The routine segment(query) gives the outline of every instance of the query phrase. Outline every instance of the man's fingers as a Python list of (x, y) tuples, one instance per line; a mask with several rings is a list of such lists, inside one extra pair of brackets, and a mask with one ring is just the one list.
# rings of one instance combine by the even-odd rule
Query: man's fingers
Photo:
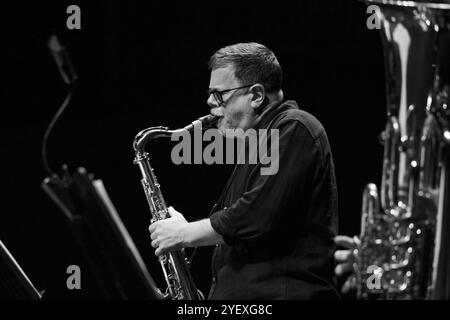
[(334, 238), (334, 242), (339, 246), (341, 246), (350, 249), (354, 247), (354, 242), (353, 238), (343, 235), (338, 235)]
[(153, 233), (154, 232), (156, 228), (156, 223), (158, 222), (153, 222), (155, 223), (150, 224), (149, 229), (150, 233)]
[(337, 276), (341, 276), (346, 273), (349, 272), (353, 271), (353, 263), (349, 262), (345, 263), (338, 264), (335, 268), (335, 273)]
[(160, 256), (165, 254), (169, 252), (168, 248), (163, 243), (159, 243), (157, 249), (156, 247), (155, 254), (156, 256)]
[(334, 254), (335, 260), (338, 262), (345, 262), (352, 258), (352, 254), (351, 250), (336, 250)]
[(157, 231), (159, 226), (161, 226), (159, 225), (165, 221), (162, 220), (161, 220), (153, 222), (149, 227), (149, 230), (151, 234), (152, 235), (156, 233), (158, 233), (158, 231)]
[(344, 294), (348, 293), (351, 289), (352, 290), (356, 288), (356, 279), (354, 275), (352, 275), (347, 279), (341, 289), (341, 292)]
[(169, 207), (168, 208), (168, 212), (170, 216), (170, 217), (174, 217), (182, 214), (177, 211), (171, 206)]
[(157, 240), (153, 240), (151, 243), (151, 246), (154, 248), (158, 248), (158, 244)]

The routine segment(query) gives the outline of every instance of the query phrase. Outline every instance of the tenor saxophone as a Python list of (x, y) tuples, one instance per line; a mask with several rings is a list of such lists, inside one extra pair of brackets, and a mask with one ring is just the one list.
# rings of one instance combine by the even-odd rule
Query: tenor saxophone
[[(211, 115), (207, 115), (196, 120), (187, 126), (183, 128), (175, 130), (170, 130), (166, 127), (153, 127), (142, 130), (136, 136), (134, 140), (133, 146), (135, 153), (134, 163), (138, 165), (142, 176), (141, 183), (143, 187), (151, 213), (151, 223), (164, 219), (169, 217), (168, 210), (158, 182), (149, 161), (149, 154), (145, 151), (145, 147), (148, 142), (156, 138), (165, 137), (170, 137), (174, 134), (186, 132), (191, 132), (196, 128), (202, 127), (204, 129), (212, 126), (217, 118)], [(199, 300), (203, 298), (199, 290), (197, 289), (182, 250), (176, 250), (160, 256), (159, 260), (167, 286), (162, 298), (176, 300)]]

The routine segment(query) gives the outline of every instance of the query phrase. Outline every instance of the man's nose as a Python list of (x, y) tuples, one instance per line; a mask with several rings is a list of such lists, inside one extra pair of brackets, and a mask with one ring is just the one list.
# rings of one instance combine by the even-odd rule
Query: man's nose
[(210, 94), (207, 100), (207, 103), (211, 108), (215, 108), (220, 106), (219, 105), (213, 95), (214, 94)]

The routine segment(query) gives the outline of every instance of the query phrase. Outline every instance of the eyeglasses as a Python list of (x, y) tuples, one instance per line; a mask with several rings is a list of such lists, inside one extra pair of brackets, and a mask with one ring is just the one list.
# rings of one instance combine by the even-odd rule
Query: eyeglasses
[(250, 84), (252, 85), (248, 85), (234, 88), (218, 91), (220, 90), (210, 89), (207, 90), (207, 95), (209, 98), (211, 94), (213, 95), (217, 103), (220, 105), (224, 103), (223, 98), (223, 94), (224, 94), (231, 91), (249, 87), (253, 86), (255, 84)]

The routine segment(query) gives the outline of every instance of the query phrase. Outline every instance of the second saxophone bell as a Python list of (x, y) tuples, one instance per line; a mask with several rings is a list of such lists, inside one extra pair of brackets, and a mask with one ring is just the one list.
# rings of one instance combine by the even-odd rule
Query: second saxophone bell
[[(390, 5), (380, 0), (371, 0), (366, 2), (379, 5), (383, 27), (380, 31), (384, 48), (387, 80), (387, 124), (382, 136), (384, 147), (382, 179), (379, 195), (374, 184), (367, 185), (363, 198), (362, 221), (360, 241), (354, 252), (358, 294), (359, 299), (449, 299), (450, 281), (447, 273), (450, 256), (448, 245), (450, 237), (449, 228), (449, 178), (450, 155), (448, 145), (445, 141), (445, 128), (449, 127), (449, 119), (447, 111), (450, 83), (445, 70), (449, 70), (448, 54), (450, 47), (450, 5), (434, 1), (420, 2), (390, 1)], [(374, 277), (378, 280), (377, 286), (368, 285)]]

